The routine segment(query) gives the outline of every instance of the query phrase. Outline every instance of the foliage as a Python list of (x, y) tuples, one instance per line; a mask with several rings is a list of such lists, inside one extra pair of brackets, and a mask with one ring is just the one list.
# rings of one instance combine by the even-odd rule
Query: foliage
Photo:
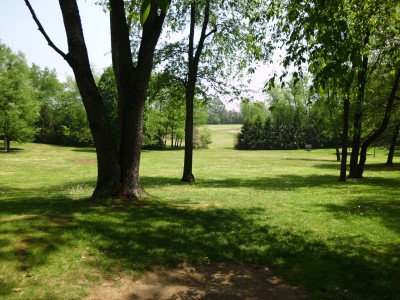
[(4, 136), (6, 150), (10, 152), (10, 141), (32, 141), (36, 132), (35, 123), (39, 115), (39, 106), (33, 92), (32, 82), (29, 77), (30, 71), (24, 56), (22, 53), (13, 53), (11, 49), (4, 44), (0, 43), (0, 131), (0, 135)]
[(205, 126), (196, 126), (194, 130), (194, 134), (193, 143), (194, 148), (203, 149), (207, 149), (212, 142), (212, 140), (211, 131)]
[(85, 111), (80, 94), (77, 86), (75, 80), (69, 77), (64, 84), (64, 91), (60, 94), (55, 106), (56, 132), (59, 139), (58, 143), (65, 145), (73, 145), (82, 146), (93, 145), (93, 139), (89, 128)]
[(118, 93), (113, 68), (110, 66), (104, 70), (100, 77), (98, 84), (98, 88), (103, 100), (104, 106), (111, 129), (115, 139), (117, 136), (117, 131), (118, 109)]
[(35, 136), (35, 141), (42, 143), (56, 143), (57, 139), (55, 129), (55, 119), (54, 104), (58, 102), (58, 97), (62, 92), (64, 88), (62, 83), (58, 79), (55, 70), (50, 70), (47, 68), (41, 69), (38, 65), (32, 64), (30, 72), (30, 77), (33, 84), (35, 96), (40, 104), (40, 116), (36, 123), (38, 130)]
[(93, 140), (90, 132), (80, 94), (74, 79), (68, 77), (65, 83), (60, 82), (57, 78), (55, 71), (51, 71), (46, 68), (41, 69), (34, 64), (31, 69), (31, 76), (35, 90), (35, 94), (39, 101), (40, 105), (40, 116), (36, 124), (38, 131), (35, 137), (35, 142), (63, 145), (87, 146), (93, 144)]

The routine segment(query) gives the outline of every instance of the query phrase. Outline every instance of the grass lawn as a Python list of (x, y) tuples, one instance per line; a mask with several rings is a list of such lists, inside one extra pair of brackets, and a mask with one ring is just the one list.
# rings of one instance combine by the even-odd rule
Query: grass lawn
[(377, 148), (375, 157), (371, 148), (364, 179), (338, 183), (339, 167), (333, 150), (293, 151), (233, 151), (234, 132), (240, 129), (238, 125), (210, 125), (213, 135), (213, 142), (208, 150), (196, 150), (194, 154), (194, 172), (197, 182), (193, 184), (181, 184), (183, 151), (144, 151), (142, 158), (142, 184), (151, 195), (144, 204), (109, 201), (101, 204), (89, 203), (88, 199), (94, 187), (96, 174), (95, 153), (92, 149), (64, 147), (36, 144), (11, 144), (19, 149), (9, 154), (0, 152), (0, 299), (80, 299), (104, 278), (113, 278), (119, 274), (135, 277), (149, 269), (173, 267), (180, 263), (203, 264), (225, 262), (256, 264), (269, 266), (291, 284), (302, 286), (313, 299), (400, 299), (400, 183), (399, 164), (393, 169), (384, 168), (387, 152)]

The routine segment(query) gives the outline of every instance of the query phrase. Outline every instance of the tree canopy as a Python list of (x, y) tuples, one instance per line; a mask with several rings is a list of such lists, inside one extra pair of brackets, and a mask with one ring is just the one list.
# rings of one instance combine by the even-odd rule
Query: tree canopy
[(0, 112), (0, 133), (3, 137), (5, 142), (5, 150), (10, 152), (10, 143), (12, 140), (17, 141), (29, 141), (33, 140), (36, 130), (35, 123), (39, 115), (39, 105), (34, 93), (34, 89), (30, 77), (30, 70), (22, 53), (14, 53), (9, 47), (4, 44), (0, 43)]

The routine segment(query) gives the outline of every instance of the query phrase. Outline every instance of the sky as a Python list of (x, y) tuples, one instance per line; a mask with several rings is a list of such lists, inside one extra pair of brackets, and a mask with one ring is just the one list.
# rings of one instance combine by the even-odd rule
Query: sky
[[(60, 80), (64, 80), (67, 75), (73, 75), (72, 70), (63, 58), (48, 46), (47, 42), (39, 31), (24, 1), (25, 0), (0, 0), (0, 38), (1, 42), (9, 46), (14, 52), (19, 51), (24, 53), (29, 64), (35, 63), (43, 68), (47, 66), (48, 68), (56, 70)], [(109, 17), (100, 6), (96, 5), (94, 0), (78, 0), (80, 13), (91, 64), (98, 72), (111, 64)], [(66, 36), (58, 1), (54, 0), (31, 0), (30, 2), (45, 30), (56, 46), (61, 49), (64, 53), (68, 52)]]
[[(73, 76), (72, 70), (63, 58), (47, 45), (47, 42), (39, 31), (24, 1), (25, 0), (0, 0), (0, 38), (1, 42), (9, 46), (15, 52), (20, 51), (24, 53), (29, 64), (35, 63), (43, 68), (55, 69), (60, 80), (64, 81), (67, 76)], [(111, 65), (109, 15), (103, 11), (101, 7), (95, 4), (96, 0), (78, 0), (84, 34), (92, 67), (101, 74), (102, 70)], [(45, 30), (56, 46), (61, 49), (64, 53), (68, 53), (66, 36), (58, 1), (54, 0), (29, 0)], [(280, 67), (276, 65), (259, 67), (252, 77), (252, 82), (249, 87), (256, 91), (255, 98), (262, 101), (265, 97), (261, 93), (265, 82), (271, 74), (272, 70)], [(228, 109), (238, 109), (238, 103), (227, 103)]]

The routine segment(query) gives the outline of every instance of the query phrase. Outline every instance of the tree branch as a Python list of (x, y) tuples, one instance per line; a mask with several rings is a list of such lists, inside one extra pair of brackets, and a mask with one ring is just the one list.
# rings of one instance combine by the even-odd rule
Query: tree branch
[(172, 76), (172, 77), (176, 82), (182, 84), (186, 89), (187, 83), (187, 81), (186, 80), (181, 78), (177, 76)]
[(52, 48), (67, 61), (68, 59), (68, 55), (66, 54), (57, 47), (52, 41), (45, 31), (43, 27), (37, 17), (29, 1), (30, 0), (24, 0), (29, 9), (34, 20), (38, 27), (38, 29), (42, 34), (48, 43), (48, 45)]
[(199, 64), (200, 56), (202, 52), (204, 45), (204, 43), (207, 37), (212, 34), (215, 29), (210, 32), (207, 35), (206, 31), (208, 26), (210, 13), (210, 0), (207, 0), (206, 3), (204, 10), (204, 16), (201, 33), (199, 41), (194, 58), (194, 62), (196, 66)]
[(215, 26), (213, 30), (212, 30), (208, 33), (205, 35), (205, 39), (206, 39), (210, 36), (217, 32), (217, 26)]

